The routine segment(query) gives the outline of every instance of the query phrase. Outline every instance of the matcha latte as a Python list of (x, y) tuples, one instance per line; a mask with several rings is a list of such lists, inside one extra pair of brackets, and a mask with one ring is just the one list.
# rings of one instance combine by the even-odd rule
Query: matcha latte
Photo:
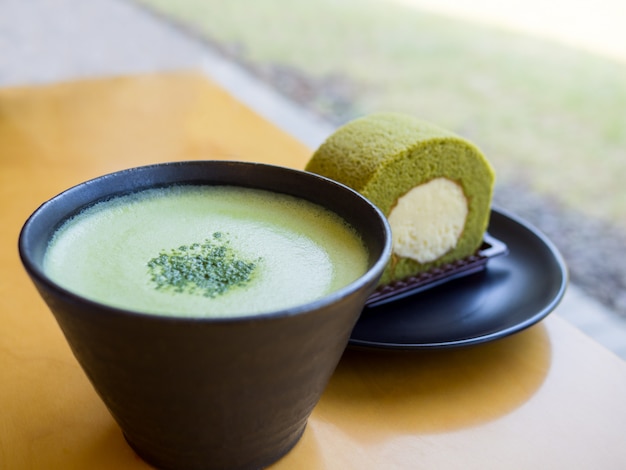
[(113, 306), (141, 312), (186, 317), (222, 317), (248, 315), (285, 309), (316, 300), (353, 282), (367, 271), (368, 254), (359, 235), (336, 214), (302, 199), (268, 191), (231, 186), (173, 186), (165, 188), (151, 189), (101, 202), (84, 210), (64, 223), (50, 241), (44, 260), (44, 271), (61, 286), (84, 297)]

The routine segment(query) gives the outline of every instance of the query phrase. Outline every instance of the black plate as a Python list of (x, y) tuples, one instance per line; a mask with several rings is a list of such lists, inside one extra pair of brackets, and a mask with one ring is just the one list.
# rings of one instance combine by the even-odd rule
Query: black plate
[(567, 269), (561, 254), (547, 237), (524, 221), (503, 210), (493, 208), (488, 230), (491, 235), (505, 243), (509, 250), (508, 254), (490, 260), (485, 270), (444, 284), (414, 295), (381, 305), (365, 308), (351, 335), (350, 346), (371, 348), (422, 349), (466, 346), (494, 340), (516, 333), (538, 322), (550, 313), (562, 299), (567, 283)]

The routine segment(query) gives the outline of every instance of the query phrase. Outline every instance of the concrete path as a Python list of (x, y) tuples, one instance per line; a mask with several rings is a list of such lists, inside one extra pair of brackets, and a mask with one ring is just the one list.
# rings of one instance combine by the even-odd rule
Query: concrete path
[[(284, 98), (274, 90), (259, 82), (235, 64), (223, 59), (202, 41), (145, 10), (129, 0), (0, 0), (0, 87), (38, 84), (91, 77), (121, 75), (180, 69), (201, 69), (245, 103), (313, 148), (317, 147), (332, 131), (332, 127)], [(575, 286), (570, 286), (562, 302), (554, 313), (562, 316), (622, 358), (626, 360), (626, 321), (585, 295)]]

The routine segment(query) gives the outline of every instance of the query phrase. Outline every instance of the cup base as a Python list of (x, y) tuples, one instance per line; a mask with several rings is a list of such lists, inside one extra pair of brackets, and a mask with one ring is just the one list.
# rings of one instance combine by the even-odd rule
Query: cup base
[(132, 440), (124, 433), (123, 434), (126, 441), (138, 457), (150, 465), (161, 470), (225, 470), (257, 470), (262, 469), (278, 461), (290, 452), (300, 440), (306, 428), (307, 421), (303, 426), (293, 434), (292, 438), (285, 444), (272, 452), (264, 451), (263, 455), (253, 456), (242, 455), (240, 451), (236, 451), (229, 455), (218, 455), (214, 452), (208, 452), (200, 457), (197, 453), (194, 457), (185, 456), (177, 457), (175, 452), (171, 451), (165, 457), (160, 449), (143, 449), (133, 444)]

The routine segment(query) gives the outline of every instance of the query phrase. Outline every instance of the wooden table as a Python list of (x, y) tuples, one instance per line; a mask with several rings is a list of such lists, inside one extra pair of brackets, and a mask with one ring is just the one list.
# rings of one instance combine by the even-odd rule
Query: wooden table
[[(0, 469), (140, 469), (149, 467), (134, 455), (73, 357), (55, 321), (29, 281), (19, 261), (16, 245), (21, 224), (40, 203), (70, 186), (94, 176), (132, 166), (169, 160), (223, 158), (261, 161), (303, 168), (312, 151), (250, 110), (200, 73), (173, 73), (161, 75), (87, 81), (32, 88), (0, 89), (0, 317)], [(543, 322), (515, 336), (473, 348), (420, 352), (371, 352), (347, 351), (314, 413), (300, 443), (272, 469), (626, 469), (626, 364), (553, 314)]]

